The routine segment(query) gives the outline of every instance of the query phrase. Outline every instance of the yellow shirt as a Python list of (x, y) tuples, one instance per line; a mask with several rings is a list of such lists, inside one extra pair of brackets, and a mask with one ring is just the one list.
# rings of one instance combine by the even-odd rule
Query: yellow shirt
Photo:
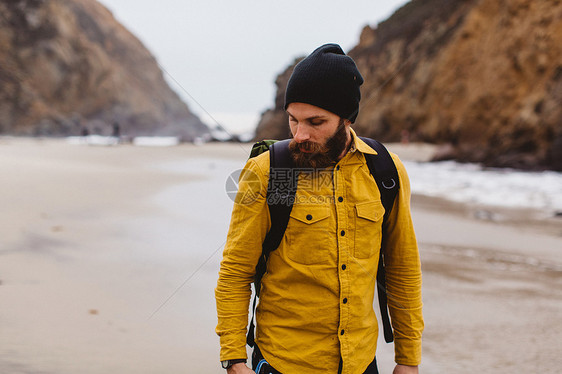
[[(354, 147), (334, 166), (313, 174), (301, 173), (289, 223), (281, 244), (270, 256), (262, 282), (261, 295), (256, 315), (257, 324), (256, 341), (266, 360), (284, 374), (337, 373), (340, 357), (343, 361), (343, 374), (362, 373), (375, 357), (378, 329), (373, 305), (384, 211), (377, 186), (366, 164), (364, 153), (377, 154), (374, 150), (357, 137), (352, 129)], [(266, 197), (269, 169), (269, 151), (248, 161), (240, 178), (239, 191), (234, 207), (216, 291), (218, 319), (217, 331), (221, 344), (221, 360), (246, 358), (245, 340), (252, 281), (265, 236), (271, 226)], [(423, 328), (420, 259), (410, 214), (410, 185), (404, 166), (396, 156), (392, 155), (399, 173), (400, 188), (388, 222), (384, 247), (388, 302), (395, 339), (395, 359), (398, 364), (419, 365), (421, 358), (421, 336)]]

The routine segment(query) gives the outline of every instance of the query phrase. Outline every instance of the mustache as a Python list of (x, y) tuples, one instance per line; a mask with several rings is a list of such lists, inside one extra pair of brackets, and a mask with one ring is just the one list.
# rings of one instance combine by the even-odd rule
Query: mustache
[(301, 167), (324, 168), (337, 161), (340, 155), (345, 148), (347, 137), (343, 120), (340, 120), (340, 123), (333, 135), (323, 144), (311, 141), (307, 141), (298, 143), (293, 138), (289, 145), (289, 149), (297, 166)]
[(290, 149), (295, 151), (299, 151), (309, 153), (324, 153), (327, 151), (327, 147), (324, 145), (314, 142), (310, 141), (306, 141), (301, 143), (298, 143), (293, 139), (290, 144)]

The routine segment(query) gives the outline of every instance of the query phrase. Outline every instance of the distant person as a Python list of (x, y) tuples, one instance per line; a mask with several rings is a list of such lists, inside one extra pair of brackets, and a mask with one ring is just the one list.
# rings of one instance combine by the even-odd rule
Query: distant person
[(408, 130), (404, 129), (401, 132), (401, 143), (404, 144), (409, 144), (410, 140), (410, 133)]
[[(410, 185), (404, 166), (395, 155), (386, 157), (397, 171), (399, 188), (390, 213), (386, 218), (381, 194), (366, 162), (379, 155), (368, 143), (357, 136), (351, 127), (358, 114), (362, 77), (353, 60), (336, 44), (327, 44), (318, 48), (296, 66), (286, 87), (285, 105), (292, 137), (288, 148), (294, 167), (285, 172), (300, 170), (290, 217), (280, 243), (269, 256), (261, 283), (252, 366), (255, 372), (293, 374), (321, 373), (366, 374), (378, 373), (375, 355), (379, 330), (373, 306), (380, 251), (384, 254), (388, 303), (393, 329), (396, 364), (393, 374), (417, 374), (421, 356), (421, 337), (423, 328), (420, 259), (410, 213)], [(218, 321), (217, 332), (220, 337), (220, 361), (228, 374), (255, 373), (248, 366), (245, 346), (251, 288), (266, 236), (280, 227), (271, 225), (272, 216), (268, 208), (271, 149), (247, 161), (239, 184), (216, 290)], [(275, 154), (281, 150), (274, 144)], [(252, 195), (253, 199), (237, 199)]]
[(120, 126), (118, 122), (114, 122), (113, 124), (112, 131), (112, 136), (118, 138), (120, 138)]
[(89, 140), (88, 141), (88, 137), (90, 134), (89, 130), (86, 126), (82, 126), (81, 131), (81, 136), (80, 143), (85, 144), (87, 144)]

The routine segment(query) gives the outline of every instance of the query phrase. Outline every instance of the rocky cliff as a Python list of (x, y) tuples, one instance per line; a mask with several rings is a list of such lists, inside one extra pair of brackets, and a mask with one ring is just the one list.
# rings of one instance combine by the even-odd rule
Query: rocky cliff
[[(360, 134), (386, 141), (405, 139), (451, 145), (445, 157), (495, 166), (508, 166), (522, 168), (547, 168), (562, 170), (562, 0), (413, 0), (375, 28), (367, 26), (362, 31), (358, 45), (350, 51), (365, 79), (359, 116), (354, 127)], [(286, 82), (292, 70), (292, 65), (277, 80), (279, 91), (275, 108), (265, 113), (257, 129), (257, 137), (279, 137), (286, 132), (286, 122), (282, 112), (282, 99)]]
[(118, 23), (107, 9), (94, 0), (3, 0), (0, 4), (0, 133), (23, 135), (64, 135), (79, 134), (86, 128), (90, 133), (111, 134), (113, 123), (118, 122), (123, 135), (172, 135), (181, 136), (187, 140), (208, 132), (206, 127), (187, 107), (166, 83), (155, 59), (139, 40)]

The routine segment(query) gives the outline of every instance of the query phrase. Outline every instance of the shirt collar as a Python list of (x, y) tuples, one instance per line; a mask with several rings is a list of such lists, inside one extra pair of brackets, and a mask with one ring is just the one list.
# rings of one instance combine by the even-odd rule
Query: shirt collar
[(351, 147), (350, 148), (349, 153), (354, 153), (352, 152), (358, 151), (362, 153), (377, 155), (377, 152), (374, 150), (356, 135), (355, 131), (351, 128), (350, 127), (350, 131), (352, 139)]

